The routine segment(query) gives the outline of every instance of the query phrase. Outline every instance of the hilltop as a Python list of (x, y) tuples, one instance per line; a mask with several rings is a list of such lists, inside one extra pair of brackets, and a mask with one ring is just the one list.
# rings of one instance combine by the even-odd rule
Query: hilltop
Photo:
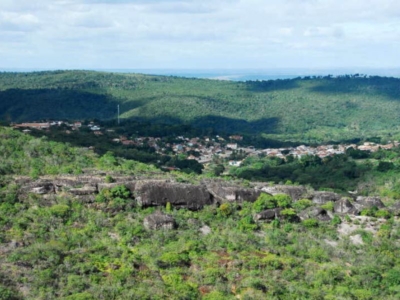
[(317, 142), (378, 136), (389, 139), (398, 137), (399, 127), (398, 122), (400, 107), (400, 79), (373, 76), (310, 77), (280, 80), (235, 82), (214, 80), (133, 74), (120, 74), (85, 71), (54, 71), (50, 72), (16, 73), (0, 73), (1, 116), (3, 120), (19, 122), (43, 119), (95, 119), (108, 120), (115, 119), (117, 114), (117, 105), (121, 105), (121, 118), (168, 124), (189, 124), (195, 127), (216, 129), (224, 132), (257, 134), (267, 138), (307, 142)]

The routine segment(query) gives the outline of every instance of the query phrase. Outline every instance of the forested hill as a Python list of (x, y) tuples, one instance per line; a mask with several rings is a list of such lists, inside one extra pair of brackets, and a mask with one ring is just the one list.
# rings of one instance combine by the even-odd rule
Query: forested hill
[(357, 137), (385, 136), (396, 135), (400, 128), (399, 122), (400, 112), (400, 78), (350, 76), (314, 78), (302, 78), (283, 80), (237, 82), (132, 74), (120, 74), (85, 71), (54, 71), (50, 72), (16, 73), (0, 73), (0, 116), (2, 120), (15, 122), (44, 119), (116, 119), (117, 104), (120, 104), (122, 117), (162, 123), (184, 123), (202, 127), (210, 127), (227, 132), (244, 133), (262, 133), (269, 137), (289, 139), (307, 142), (346, 139)]

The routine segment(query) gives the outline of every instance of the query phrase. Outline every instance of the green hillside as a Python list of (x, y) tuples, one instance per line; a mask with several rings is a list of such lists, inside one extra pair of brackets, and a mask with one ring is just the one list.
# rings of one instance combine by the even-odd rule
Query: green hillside
[(120, 104), (122, 117), (164, 123), (188, 123), (200, 127), (210, 127), (227, 132), (237, 132), (260, 133), (270, 137), (310, 142), (346, 139), (357, 137), (379, 136), (390, 137), (399, 135), (400, 99), (400, 79), (379, 77), (344, 76), (337, 78), (330, 77), (267, 81), (237, 82), (130, 74), (121, 74), (81, 71), (57, 71), (53, 72), (18, 73), (0, 73), (0, 106), (1, 118), (7, 121), (21, 121), (54, 118), (81, 119), (85, 118), (112, 119), (116, 117), (116, 105)]
[[(128, 175), (162, 176), (154, 167), (114, 157), (109, 153), (100, 157), (88, 150), (50, 141), (45, 138), (33, 138), (10, 128), (0, 127), (0, 147), (2, 158), (0, 162), (0, 299), (62, 299), (66, 300), (123, 299), (204, 299), (209, 300), (260, 299), (295, 299), (323, 299), (400, 299), (400, 250), (398, 243), (400, 236), (399, 210), (370, 208), (362, 210), (361, 216), (337, 215), (329, 221), (310, 218), (300, 221), (294, 217), (306, 210), (320, 207), (309, 199), (292, 202), (289, 196), (281, 194), (273, 196), (261, 194), (255, 202), (234, 203), (230, 201), (222, 204), (209, 205), (198, 211), (174, 207), (168, 202), (166, 206), (144, 208), (137, 205), (136, 195), (120, 182), (104, 186), (114, 178), (105, 176), (106, 172), (118, 178)], [(81, 183), (85, 175), (77, 176), (84, 170), (87, 178), (104, 179), (102, 190), (91, 199), (72, 194), (71, 182)], [(168, 215), (176, 222), (173, 230), (151, 230), (145, 227), (145, 220), (157, 210)], [(56, 193), (35, 192), (34, 188), (57, 179), (63, 179), (66, 185)], [(282, 218), (271, 221), (255, 221), (253, 217), (267, 208), (280, 210)], [(331, 211), (333, 202), (328, 202), (321, 207)], [(397, 174), (388, 172), (394, 182), (398, 178)], [(85, 187), (80, 184), (74, 189), (79, 190)], [(90, 170), (100, 174), (92, 176)], [(163, 177), (172, 179), (171, 174)], [(230, 182), (239, 186), (239, 182)]]

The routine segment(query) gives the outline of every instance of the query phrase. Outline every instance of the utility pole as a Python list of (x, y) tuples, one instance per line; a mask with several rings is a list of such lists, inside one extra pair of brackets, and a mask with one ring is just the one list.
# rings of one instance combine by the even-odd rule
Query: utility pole
[(120, 106), (119, 105), (117, 106), (118, 110), (118, 125), (120, 125)]

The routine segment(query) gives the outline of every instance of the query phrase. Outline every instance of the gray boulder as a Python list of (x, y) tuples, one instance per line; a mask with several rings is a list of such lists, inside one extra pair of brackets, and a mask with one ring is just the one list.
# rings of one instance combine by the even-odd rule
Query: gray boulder
[(324, 209), (323, 209), (319, 207), (309, 207), (298, 214), (301, 220), (305, 220), (308, 219), (313, 218), (317, 219), (321, 221), (329, 221), (331, 220), (330, 213)]
[(145, 218), (143, 222), (144, 227), (149, 230), (156, 230), (160, 229), (169, 230), (174, 229), (176, 225), (173, 217), (169, 215), (165, 214), (161, 212), (156, 212), (152, 214), (151, 214), (146, 217)]
[(79, 188), (73, 188), (69, 190), (70, 193), (74, 195), (87, 195), (96, 194), (97, 192), (97, 186), (95, 185), (91, 185), (87, 184), (89, 185), (84, 185), (83, 187)]
[(220, 182), (211, 182), (206, 184), (207, 189), (210, 194), (214, 197), (215, 201), (221, 203), (232, 202), (241, 203), (245, 201), (251, 202), (255, 202), (261, 193), (262, 192), (254, 189), (247, 188), (243, 188), (239, 186), (228, 186), (224, 184), (226, 183)]
[(312, 197), (312, 201), (317, 204), (324, 204), (331, 201), (333, 202), (337, 201), (342, 197), (338, 194), (333, 192), (319, 191), (315, 191), (317, 192), (314, 192)]
[(213, 203), (212, 197), (204, 186), (200, 186), (187, 184), (174, 183), (155, 181), (140, 181), (136, 183), (135, 193), (135, 198), (139, 206), (145, 207), (156, 206), (165, 206), (169, 202), (173, 207), (182, 208), (186, 208), (192, 210), (197, 210), (202, 209), (205, 205), (209, 205)]
[(303, 198), (307, 193), (307, 189), (303, 186), (299, 186), (279, 185), (275, 185), (273, 186), (266, 186), (261, 188), (262, 191), (272, 195), (283, 194), (289, 195), (293, 201), (296, 201)]
[(43, 195), (44, 194), (50, 194), (55, 193), (55, 189), (54, 185), (50, 182), (44, 182), (46, 183), (41, 183), (36, 186), (32, 187), (31, 190), (32, 193)]
[(263, 220), (267, 221), (271, 221), (280, 217), (281, 208), (276, 208), (272, 209), (268, 209), (254, 215), (254, 220), (257, 221)]
[(388, 208), (389, 211), (395, 215), (398, 216), (400, 215), (400, 201), (398, 201), (396, 202), (390, 206)]
[(357, 214), (358, 212), (352, 204), (347, 198), (341, 198), (341, 199), (335, 202), (334, 205), (334, 211), (335, 213), (344, 214)]
[(358, 196), (353, 204), (356, 209), (361, 210), (367, 208), (377, 207), (379, 209), (384, 208), (385, 206), (382, 202), (380, 198), (381, 197), (372, 197)]

